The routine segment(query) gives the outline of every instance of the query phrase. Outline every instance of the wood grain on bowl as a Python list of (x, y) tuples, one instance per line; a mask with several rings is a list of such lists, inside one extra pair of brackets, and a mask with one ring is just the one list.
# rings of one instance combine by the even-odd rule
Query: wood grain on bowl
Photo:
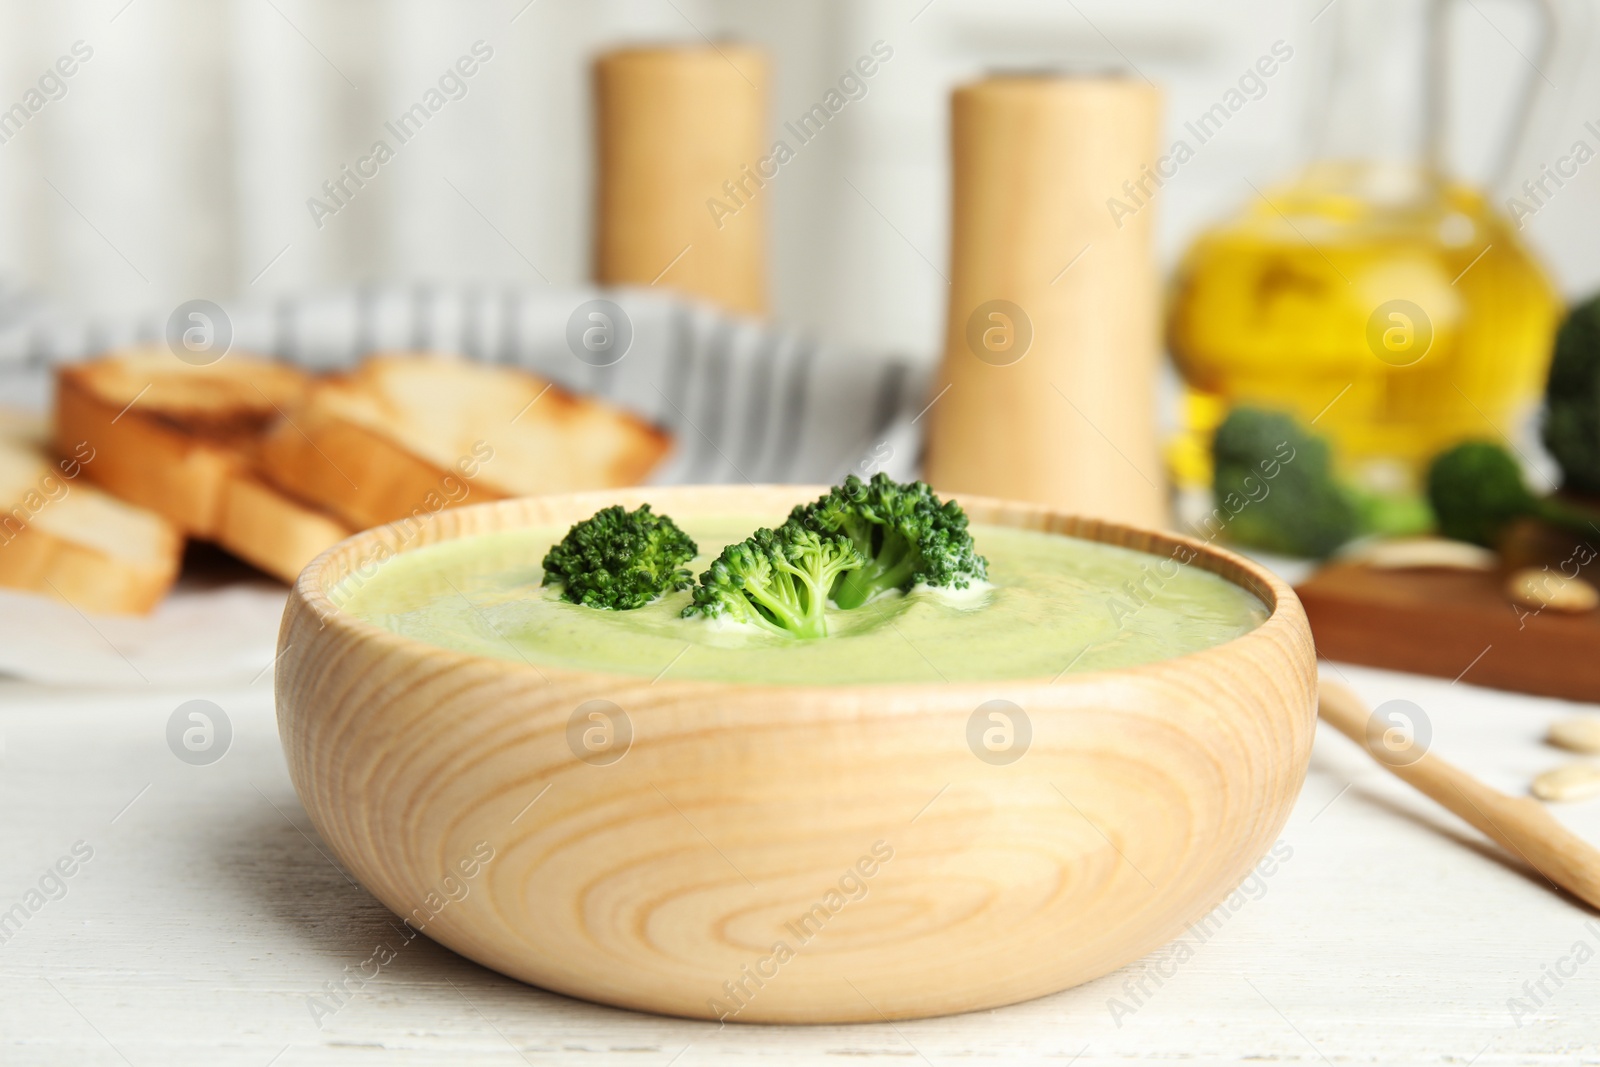
[[(329, 590), (370, 577), (393, 553), (476, 533), (572, 523), (604, 505), (646, 502), (675, 517), (786, 511), (820, 490), (800, 486), (642, 489), (512, 500), (440, 512), (423, 525), (371, 529), (329, 550), (302, 573), (285, 614), (277, 671), (279, 723), (293, 782), (313, 822), (339, 858), (384, 904), (446, 946), (505, 974), (566, 994), (635, 1009), (702, 1018), (815, 1023), (920, 1017), (993, 1007), (1064, 989), (1120, 967), (1168, 941), (1227, 895), (1274, 842), (1306, 773), (1314, 725), (1315, 657), (1304, 615), (1291, 590), (1265, 570), (1199, 542), (1061, 515), (1038, 506), (963, 499), (974, 521), (1060, 532), (1169, 556), (1175, 552), (1259, 595), (1272, 613), (1257, 630), (1205, 651), (1137, 668), (995, 683), (764, 686), (613, 676), (459, 654), (404, 638), (340, 613)], [(1019, 758), (1003, 763), (969, 745), (969, 727), (991, 725), (979, 706), (1000, 699), (1022, 708), (1032, 735)], [(612, 742), (595, 753), (581, 740), (590, 729)]]

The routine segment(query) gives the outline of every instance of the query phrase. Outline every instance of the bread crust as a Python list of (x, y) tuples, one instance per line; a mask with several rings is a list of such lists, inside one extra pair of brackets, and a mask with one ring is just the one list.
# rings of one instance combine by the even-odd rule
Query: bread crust
[(42, 426), (0, 414), (0, 586), (49, 596), (90, 614), (145, 614), (163, 598), (177, 576), (182, 552), (182, 535), (160, 515), (116, 498), (91, 483), (87, 474), (101, 457), (91, 450), (80, 449), (56, 461), (45, 452)]
[(573, 395), (541, 377), (521, 370), (411, 354), (375, 356), (351, 373), (317, 381), (293, 419), (278, 424), (262, 443), (261, 468), (267, 480), (314, 501), (359, 530), (447, 506), (543, 493), (638, 484), (658, 464), (670, 446), (670, 438), (656, 427), (604, 403)]
[(227, 483), (249, 470), (248, 452), (267, 427), (281, 418), (284, 409), (298, 405), (311, 379), (297, 368), (244, 357), (230, 358), (204, 368), (184, 364), (164, 350), (138, 349), (82, 364), (63, 366), (57, 373), (55, 439), (57, 452), (68, 454), (83, 441), (96, 450), (98, 461), (87, 469), (92, 479), (119, 497), (168, 517), (187, 535), (211, 540), (216, 535)]
[(292, 583), (302, 570), (317, 554), (351, 534), (352, 529), (319, 508), (299, 501), (252, 475), (242, 474), (229, 480), (225, 487), (216, 540), (240, 559), (287, 583)]

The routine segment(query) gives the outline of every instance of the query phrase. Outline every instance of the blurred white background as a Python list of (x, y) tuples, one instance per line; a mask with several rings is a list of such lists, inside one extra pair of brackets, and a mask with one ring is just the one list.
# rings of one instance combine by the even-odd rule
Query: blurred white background
[[(1327, 57), (1348, 0), (638, 0), (63, 0), (0, 0), (0, 108), (19, 102), (78, 40), (93, 50), (54, 100), (0, 133), (0, 277), (75, 313), (161, 315), (186, 298), (265, 301), (279, 294), (375, 280), (524, 285), (581, 283), (589, 274), (591, 140), (588, 65), (594, 52), (615, 43), (733, 37), (762, 43), (774, 56), (773, 128), (808, 108), (877, 39), (895, 51), (861, 102), (855, 102), (769, 186), (775, 320), (844, 344), (934, 355), (942, 329), (947, 226), (946, 109), (951, 86), (990, 67), (1130, 68), (1167, 89), (1170, 131), (1207, 109), (1277, 39), (1293, 47), (1296, 58), (1159, 195), (1161, 255), (1169, 265), (1198, 227), (1236, 209), (1259, 186), (1284, 178), (1316, 149), (1315, 111), (1328, 86)], [(1592, 3), (1566, 0), (1555, 54), (1534, 69), (1536, 26), (1528, 2), (1468, 0), (1452, 5), (1451, 130), (1461, 171), (1480, 175), (1525, 77), (1542, 94), (1510, 177), (1514, 188), (1581, 138), (1600, 145), (1583, 123), (1600, 118)], [(481, 38), (494, 50), (461, 99), (450, 103), (338, 214), (316, 227), (306, 203)], [(1600, 285), (1600, 166), (1580, 170), (1524, 231), (1568, 295)], [(1396, 12), (1435, 0), (1392, 0)]]

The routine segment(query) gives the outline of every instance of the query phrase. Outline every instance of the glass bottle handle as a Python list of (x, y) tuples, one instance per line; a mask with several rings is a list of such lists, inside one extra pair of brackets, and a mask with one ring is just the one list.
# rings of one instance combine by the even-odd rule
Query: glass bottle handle
[[(1541, 92), (1539, 81), (1553, 85), (1542, 71), (1553, 53), (1560, 20), (1554, 0), (1522, 0), (1535, 14), (1539, 32), (1532, 56), (1523, 56), (1528, 69), (1517, 90), (1517, 101), (1491, 158), (1491, 164), (1483, 184), (1488, 190), (1498, 189), (1507, 178), (1529, 131), (1529, 125)], [(1436, 173), (1443, 173), (1446, 153), (1444, 100), (1447, 94), (1448, 73), (1445, 11), (1455, 0), (1430, 0), (1432, 6), (1428, 64), (1430, 76), (1427, 123), (1427, 147), (1428, 161)]]

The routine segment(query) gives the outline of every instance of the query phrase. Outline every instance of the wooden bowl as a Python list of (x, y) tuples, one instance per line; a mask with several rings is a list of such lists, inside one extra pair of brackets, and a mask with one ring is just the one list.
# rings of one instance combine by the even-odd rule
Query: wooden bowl
[[(1260, 567), (1197, 541), (1057, 514), (1046, 507), (963, 498), (973, 521), (1054, 531), (1168, 556), (1176, 551), (1257, 595), (1271, 610), (1262, 626), (1221, 646), (1136, 668), (990, 683), (762, 686), (599, 674), (462, 654), (402, 637), (339, 612), (328, 592), (339, 580), (365, 581), (393, 554), (476, 533), (572, 523), (609, 504), (647, 502), (681, 520), (721, 513), (783, 514), (817, 487), (647, 488), (502, 501), (366, 531), (325, 552), (300, 575), (285, 612), (276, 677), (279, 725), (292, 779), (312, 822), (342, 863), (386, 906), (450, 949), (517, 979), (586, 1000), (685, 1017), (813, 1023), (912, 1018), (990, 1008), (1058, 991), (1115, 970), (1169, 941), (1228, 895), (1275, 840), (1303, 783), (1314, 729), (1315, 655), (1304, 612), (1288, 586)], [(996, 699), (1025, 708), (1032, 736), (1022, 758), (1000, 766), (977, 757), (967, 738), (978, 706)]]

